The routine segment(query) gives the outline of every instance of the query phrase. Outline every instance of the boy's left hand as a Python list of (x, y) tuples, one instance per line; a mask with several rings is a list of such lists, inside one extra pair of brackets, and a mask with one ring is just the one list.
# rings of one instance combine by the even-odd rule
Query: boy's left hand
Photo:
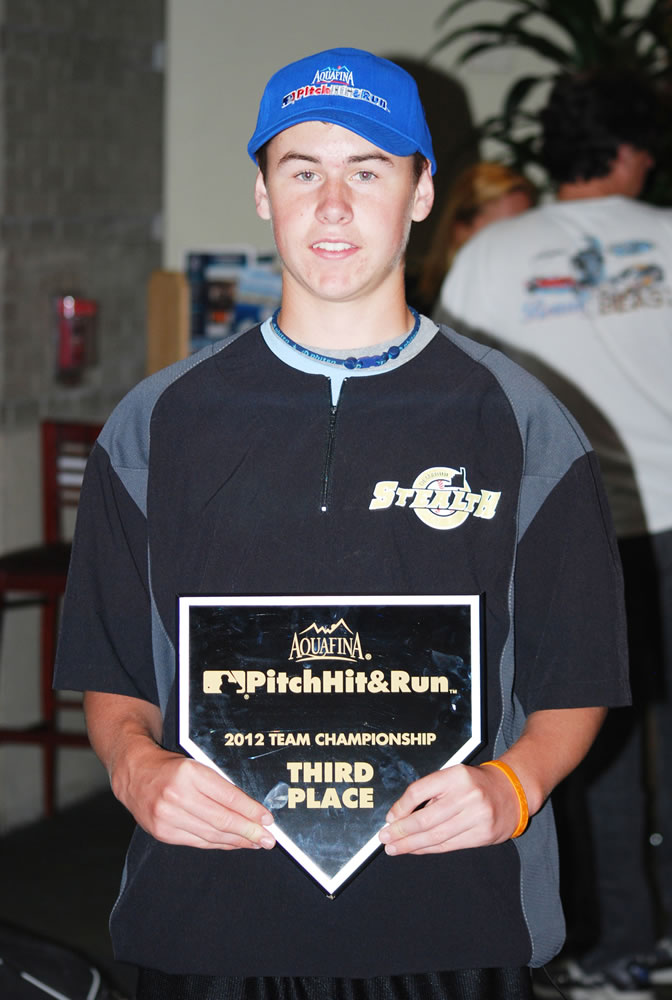
[[(482, 768), (464, 765), (456, 765), (428, 775), (414, 782), (391, 808), (387, 817), (388, 825), (380, 832), (379, 837), (389, 855), (436, 853), (500, 843), (510, 838), (519, 823), (520, 806), (516, 793), (507, 777), (495, 768)], [(425, 802), (424, 808), (418, 809)]]

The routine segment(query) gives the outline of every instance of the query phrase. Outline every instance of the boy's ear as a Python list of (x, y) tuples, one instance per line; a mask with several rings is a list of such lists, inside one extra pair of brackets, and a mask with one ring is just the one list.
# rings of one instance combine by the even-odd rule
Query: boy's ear
[(412, 216), (412, 221), (423, 221), (429, 214), (434, 202), (434, 186), (431, 171), (430, 163), (426, 159), (425, 164), (415, 189), (414, 202)]
[(255, 182), (255, 204), (257, 213), (262, 220), (270, 220), (271, 216), (270, 209), (270, 203), (264, 179), (261, 170), (258, 170), (257, 176)]

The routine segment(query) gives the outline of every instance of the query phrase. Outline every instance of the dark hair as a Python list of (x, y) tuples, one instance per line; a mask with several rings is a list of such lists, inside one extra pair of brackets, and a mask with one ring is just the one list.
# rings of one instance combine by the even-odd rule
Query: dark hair
[[(417, 185), (423, 170), (428, 161), (422, 153), (416, 151), (413, 155), (413, 168), (414, 180)], [(270, 140), (269, 140), (257, 150), (255, 154), (258, 165), (264, 179), (266, 177), (267, 163), (267, 153)]]
[(541, 159), (555, 183), (569, 183), (605, 177), (608, 173), (622, 143), (655, 154), (656, 136), (659, 120), (658, 100), (650, 82), (638, 72), (626, 70), (596, 70), (559, 77), (556, 82), (541, 117), (543, 132)]

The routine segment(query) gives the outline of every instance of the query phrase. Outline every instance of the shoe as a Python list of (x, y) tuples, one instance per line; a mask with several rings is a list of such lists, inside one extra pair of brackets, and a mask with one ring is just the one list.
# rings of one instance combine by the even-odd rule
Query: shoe
[(623, 959), (613, 963), (603, 969), (588, 973), (577, 961), (570, 959), (562, 959), (552, 964), (548, 971), (548, 978), (535, 974), (534, 987), (535, 997), (551, 1000), (591, 1000), (655, 1000), (655, 993), (650, 984), (649, 975), (647, 966), (635, 959)]
[(672, 938), (667, 937), (660, 940), (651, 956), (646, 956), (645, 963), (648, 969), (650, 982), (655, 985), (665, 985), (672, 984)]

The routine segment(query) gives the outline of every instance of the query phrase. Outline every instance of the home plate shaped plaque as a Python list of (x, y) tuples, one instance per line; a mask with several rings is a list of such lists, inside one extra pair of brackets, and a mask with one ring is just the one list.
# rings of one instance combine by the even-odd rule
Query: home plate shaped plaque
[(338, 892), (381, 847), (378, 835), (389, 809), (412, 781), (431, 772), (468, 759), (481, 745), (480, 609), (478, 596), (305, 596), (203, 596), (179, 598), (179, 741), (192, 757), (214, 768), (268, 808), (276, 821), (271, 829), (277, 841), (330, 896)]

